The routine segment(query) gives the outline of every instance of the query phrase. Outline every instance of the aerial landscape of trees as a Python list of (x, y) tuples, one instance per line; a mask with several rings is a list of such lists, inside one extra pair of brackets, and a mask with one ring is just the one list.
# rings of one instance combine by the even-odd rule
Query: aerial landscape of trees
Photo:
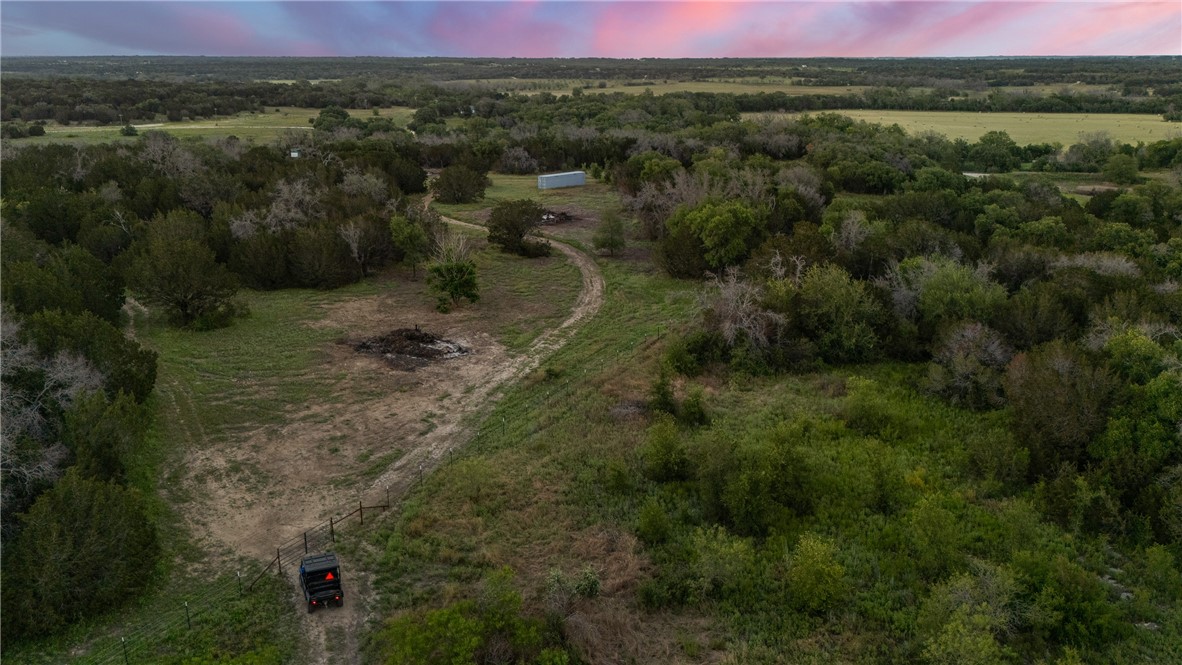
[[(613, 610), (650, 627), (671, 662), (1136, 663), (1178, 659), (1182, 623), (1182, 137), (1124, 143), (1105, 134), (1021, 145), (1002, 127), (968, 140), (854, 120), (834, 108), (1166, 114), (1182, 108), (1182, 60), (1170, 58), (816, 61), (226, 59), (198, 78), (188, 59), (158, 59), (130, 78), (120, 58), (73, 60), (67, 74), (33, 58), (4, 71), (2, 276), (4, 650), (25, 656), (158, 590), (175, 573), (184, 529), (160, 489), (159, 462), (176, 444), (159, 435), (158, 351), (136, 336), (134, 322), (149, 316), (186, 341), (233, 331), (253, 315), (246, 300), (308, 289), (326, 299), (348, 285), (423, 279), (438, 312), (478, 316), (495, 284), (479, 274), (473, 244), (487, 242), (530, 270), (552, 252), (547, 236), (599, 254), (616, 321), (589, 327), (577, 343), (594, 350), (597, 366), (563, 356), (522, 380), (522, 390), (572, 391), (568, 406), (508, 412), (529, 425), (509, 433), (499, 411), (495, 437), (443, 466), (432, 494), (419, 490), (372, 533), (348, 536), (372, 575), (373, 619), (361, 639), (365, 662), (623, 662), (653, 654), (593, 622)], [(679, 81), (789, 75), (797, 86), (860, 86), (852, 94), (760, 92), (562, 93), (518, 87), (537, 80), (633, 82), (645, 76)], [(262, 142), (217, 131), (179, 139), (166, 122), (272, 110), (277, 106), (316, 109), (309, 125)], [(514, 188), (545, 171), (584, 169), (601, 198), (566, 199), (589, 223), (545, 226), (546, 205)], [(617, 534), (605, 551), (627, 551), (626, 581), (559, 536), (535, 547), (528, 538), (545, 525), (525, 514)], [(120, 125), (164, 121), (113, 141), (45, 140), (32, 127)], [(212, 662), (283, 662), (274, 649), (252, 641), (196, 655)], [(524, 463), (539, 475), (483, 495), (477, 488)], [(620, 328), (660, 330), (640, 356)], [(485, 226), (488, 236), (466, 235), (438, 212)], [(402, 122), (360, 110), (406, 106)], [(1075, 81), (1112, 89), (1071, 93), (1054, 87)]]

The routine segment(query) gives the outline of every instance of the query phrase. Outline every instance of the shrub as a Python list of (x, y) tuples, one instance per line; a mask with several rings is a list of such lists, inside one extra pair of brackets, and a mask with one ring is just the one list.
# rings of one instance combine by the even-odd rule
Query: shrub
[(673, 415), (677, 414), (677, 404), (673, 393), (672, 386), (668, 372), (663, 365), (651, 389), (648, 404), (650, 411), (659, 412)]
[(641, 506), (637, 517), (636, 532), (640, 540), (651, 547), (659, 545), (668, 541), (672, 533), (672, 522), (665, 508), (657, 498), (650, 496)]
[(838, 550), (832, 541), (810, 533), (804, 533), (787, 558), (787, 570), (785, 578), (792, 604), (808, 612), (817, 613), (832, 609), (842, 601), (848, 592), (848, 583), (845, 577), (845, 569), (837, 560)]
[(626, 244), (624, 222), (619, 212), (612, 210), (604, 213), (604, 214), (592, 240), (593, 245), (596, 250), (605, 251), (611, 256), (615, 256), (617, 252), (623, 250)]
[(666, 417), (660, 419), (650, 427), (644, 444), (641, 449), (641, 457), (645, 474), (648, 478), (660, 482), (681, 480), (687, 477), (689, 468), (685, 447), (681, 440), (681, 435), (674, 421)]
[(805, 273), (799, 287), (799, 301), (798, 322), (801, 329), (815, 344), (821, 357), (828, 362), (857, 362), (872, 359), (879, 343), (873, 326), (881, 319), (881, 311), (877, 302), (869, 296), (863, 282), (853, 279), (841, 267), (830, 264), (810, 267)]

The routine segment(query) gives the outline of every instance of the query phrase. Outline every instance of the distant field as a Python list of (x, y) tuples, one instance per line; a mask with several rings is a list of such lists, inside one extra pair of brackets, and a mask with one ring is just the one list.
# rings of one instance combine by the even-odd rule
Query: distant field
[[(987, 131), (1004, 130), (1019, 144), (1057, 142), (1068, 145), (1078, 142), (1081, 134), (1108, 132), (1114, 139), (1124, 142), (1152, 142), (1182, 135), (1182, 124), (1166, 122), (1160, 116), (1139, 114), (1068, 114), (998, 113), (913, 111), (842, 110), (834, 112), (864, 121), (885, 124), (897, 124), (910, 133), (933, 131), (954, 139), (961, 138), (974, 141)], [(749, 119), (770, 114), (743, 114)]]
[(765, 92), (783, 92), (790, 95), (814, 95), (854, 94), (867, 90), (868, 86), (805, 86), (796, 84), (793, 80), (780, 77), (752, 78), (745, 78), (681, 81), (655, 79), (650, 82), (640, 80), (626, 81), (606, 81), (606, 87), (599, 89), (597, 80), (575, 79), (477, 79), (447, 82), (444, 87), (464, 84), (491, 88), (496, 90), (529, 94), (548, 92), (555, 94), (569, 94), (573, 88), (585, 86), (584, 94), (618, 93), (641, 94), (647, 90), (656, 95), (679, 92), (699, 92), (739, 94)]
[[(306, 131), (311, 129), (310, 120), (318, 116), (320, 109), (291, 107), (268, 107), (264, 113), (241, 113), (236, 116), (175, 122), (135, 123), (138, 131), (159, 130), (179, 136), (215, 137), (232, 135), (261, 142), (271, 141), (289, 130)], [(91, 126), (64, 126), (52, 124), (46, 126), (46, 136), (21, 139), (22, 143), (39, 143), (60, 141), (94, 143), (124, 139), (118, 126), (95, 127)], [(393, 118), (397, 125), (405, 125), (413, 115), (414, 110), (406, 107), (393, 107), (378, 110), (380, 116)], [(348, 109), (351, 115), (363, 119), (373, 116), (373, 109)]]

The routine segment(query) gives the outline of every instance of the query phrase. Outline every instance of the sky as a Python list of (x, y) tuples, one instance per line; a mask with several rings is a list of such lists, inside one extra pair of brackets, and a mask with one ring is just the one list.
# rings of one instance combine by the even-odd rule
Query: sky
[(1132, 0), (642, 0), (277, 1), (35, 1), (5, 0), (0, 3), (0, 56), (38, 55), (439, 56), (488, 57), (881, 57), (1024, 55), (1182, 55), (1182, 1)]

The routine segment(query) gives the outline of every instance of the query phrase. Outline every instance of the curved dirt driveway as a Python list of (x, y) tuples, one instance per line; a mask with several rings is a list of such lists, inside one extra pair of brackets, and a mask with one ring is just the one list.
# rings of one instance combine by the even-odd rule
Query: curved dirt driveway
[[(434, 469), (448, 452), (463, 445), (468, 439), (467, 421), (470, 415), (490, 406), (490, 398), (495, 400), (499, 389), (510, 385), (538, 367), (542, 361), (566, 344), (576, 331), (579, 325), (597, 313), (604, 300), (604, 281), (599, 268), (590, 257), (570, 245), (548, 238), (551, 246), (566, 255), (579, 269), (582, 277), (582, 287), (570, 314), (559, 326), (540, 335), (523, 354), (510, 358), (494, 370), (483, 384), (466, 394), (456, 397), (451, 405), (454, 414), (459, 416), (442, 425), (428, 436), (432, 439), (401, 458), (373, 484), (374, 488), (389, 486), (392, 493), (397, 490), (399, 497), (418, 477), (420, 463), (424, 472)], [(484, 231), (483, 226), (444, 217), (444, 221), (456, 226)]]

